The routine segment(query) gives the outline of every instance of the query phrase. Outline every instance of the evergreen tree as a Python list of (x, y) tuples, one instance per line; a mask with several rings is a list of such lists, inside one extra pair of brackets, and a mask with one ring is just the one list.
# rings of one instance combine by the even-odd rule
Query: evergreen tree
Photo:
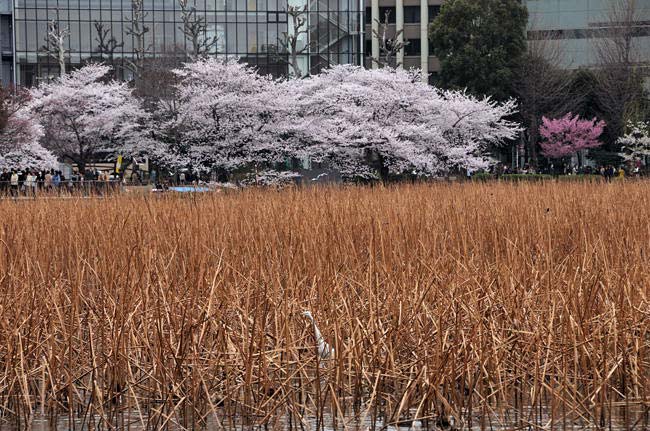
[(498, 100), (508, 99), (513, 93), (511, 88), (517, 67), (526, 50), (526, 38), (527, 10), (519, 0), (448, 0), (442, 7), (440, 13), (431, 25), (430, 32), (430, 40), (434, 54), (440, 59), (441, 69), (438, 82), (443, 87), (459, 89), (467, 88), (468, 91), (478, 96), (491, 96)]

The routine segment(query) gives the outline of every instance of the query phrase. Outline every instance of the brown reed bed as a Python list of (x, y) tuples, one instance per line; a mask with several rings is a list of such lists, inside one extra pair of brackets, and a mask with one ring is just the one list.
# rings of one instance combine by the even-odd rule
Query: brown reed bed
[[(102, 199), (0, 201), (0, 414), (4, 423), (26, 429), (37, 418), (48, 418), (53, 427), (63, 417), (71, 429), (245, 429), (256, 426), (275, 429), (353, 428), (354, 424), (380, 429), (393, 424), (482, 429), (575, 429), (588, 425), (598, 428), (648, 429), (650, 392), (650, 283), (650, 182), (605, 184), (580, 183), (415, 185), (392, 187), (316, 188), (280, 191), (258, 190), (188, 196), (114, 196)], [(335, 355), (319, 361), (312, 329), (300, 313), (310, 309)]]

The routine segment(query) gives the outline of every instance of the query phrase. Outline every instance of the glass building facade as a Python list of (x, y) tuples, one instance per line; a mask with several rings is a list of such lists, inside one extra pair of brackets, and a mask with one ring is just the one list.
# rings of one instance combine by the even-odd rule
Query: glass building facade
[[(596, 51), (598, 38), (607, 37), (608, 32), (612, 30), (612, 11), (624, 3), (614, 0), (525, 0), (529, 13), (529, 38), (552, 38), (560, 42), (565, 66), (571, 68), (597, 66), (599, 62)], [(637, 0), (635, 3), (632, 45), (634, 56), (641, 62), (650, 63), (650, 0)], [(614, 13), (623, 14), (620, 10)]]
[[(135, 0), (15, 0), (13, 13), (15, 42), (15, 75), (19, 84), (29, 86), (59, 74), (58, 61), (48, 54), (48, 25), (54, 21), (60, 29), (70, 32), (65, 39), (65, 56), (68, 67), (76, 67), (92, 60), (109, 61), (124, 78), (129, 79), (127, 64), (137, 58), (138, 37), (133, 34), (133, 19), (137, 20), (143, 30), (144, 61), (163, 58), (182, 59), (191, 50), (192, 42), (184, 32), (183, 15), (179, 0), (142, 0), (142, 7), (134, 12), (133, 4)], [(306, 21), (307, 32), (299, 36), (299, 45), (308, 47), (298, 55), (298, 63), (304, 72), (317, 73), (323, 68), (342, 63), (361, 64), (363, 58), (362, 9), (359, 0), (287, 0), (239, 0), (187, 0), (186, 11), (191, 9), (194, 22), (202, 21), (202, 38), (217, 41), (209, 49), (209, 55), (238, 57), (265, 73), (281, 76), (289, 73), (289, 56), (283, 44), (293, 31), (292, 17), (286, 13), (289, 5), (306, 11), (299, 16)], [(109, 55), (102, 47), (100, 33), (105, 33), (104, 40), (114, 38), (115, 49)]]

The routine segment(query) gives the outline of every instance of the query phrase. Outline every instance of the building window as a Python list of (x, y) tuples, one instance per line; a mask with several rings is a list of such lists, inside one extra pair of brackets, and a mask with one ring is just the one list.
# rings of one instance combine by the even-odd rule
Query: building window
[[(407, 24), (420, 23), (420, 6), (404, 6), (404, 22)], [(379, 19), (380, 23), (384, 23), (386, 11), (390, 13), (388, 23), (392, 24), (396, 22), (396, 16), (395, 7), (379, 7)], [(437, 17), (440, 12), (440, 5), (429, 5), (428, 10), (429, 22), (431, 22)], [(365, 11), (365, 20), (366, 24), (370, 24), (372, 21), (371, 8), (367, 7)]]
[(429, 5), (428, 10), (429, 22), (431, 22), (439, 15), (440, 11), (440, 5)]
[(404, 22), (407, 23), (420, 23), (420, 7), (418, 6), (405, 6), (404, 9)]
[(405, 47), (405, 55), (408, 56), (420, 56), (421, 46), (421, 40), (419, 39), (410, 39), (409, 38), (408, 43)]
[[(379, 7), (379, 21), (382, 25), (386, 20), (386, 13), (388, 13), (388, 23), (393, 25), (396, 21), (395, 15), (396, 15), (395, 11), (395, 7)], [(365, 13), (365, 20), (366, 24), (372, 24), (372, 8), (367, 7)]]

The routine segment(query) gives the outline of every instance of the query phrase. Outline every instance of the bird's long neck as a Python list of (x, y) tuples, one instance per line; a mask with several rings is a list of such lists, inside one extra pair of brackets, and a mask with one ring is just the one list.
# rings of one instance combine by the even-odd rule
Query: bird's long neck
[(325, 343), (324, 342), (324, 341), (321, 333), (317, 325), (313, 319), (312, 318), (312, 323), (314, 331), (314, 335), (319, 346)]

